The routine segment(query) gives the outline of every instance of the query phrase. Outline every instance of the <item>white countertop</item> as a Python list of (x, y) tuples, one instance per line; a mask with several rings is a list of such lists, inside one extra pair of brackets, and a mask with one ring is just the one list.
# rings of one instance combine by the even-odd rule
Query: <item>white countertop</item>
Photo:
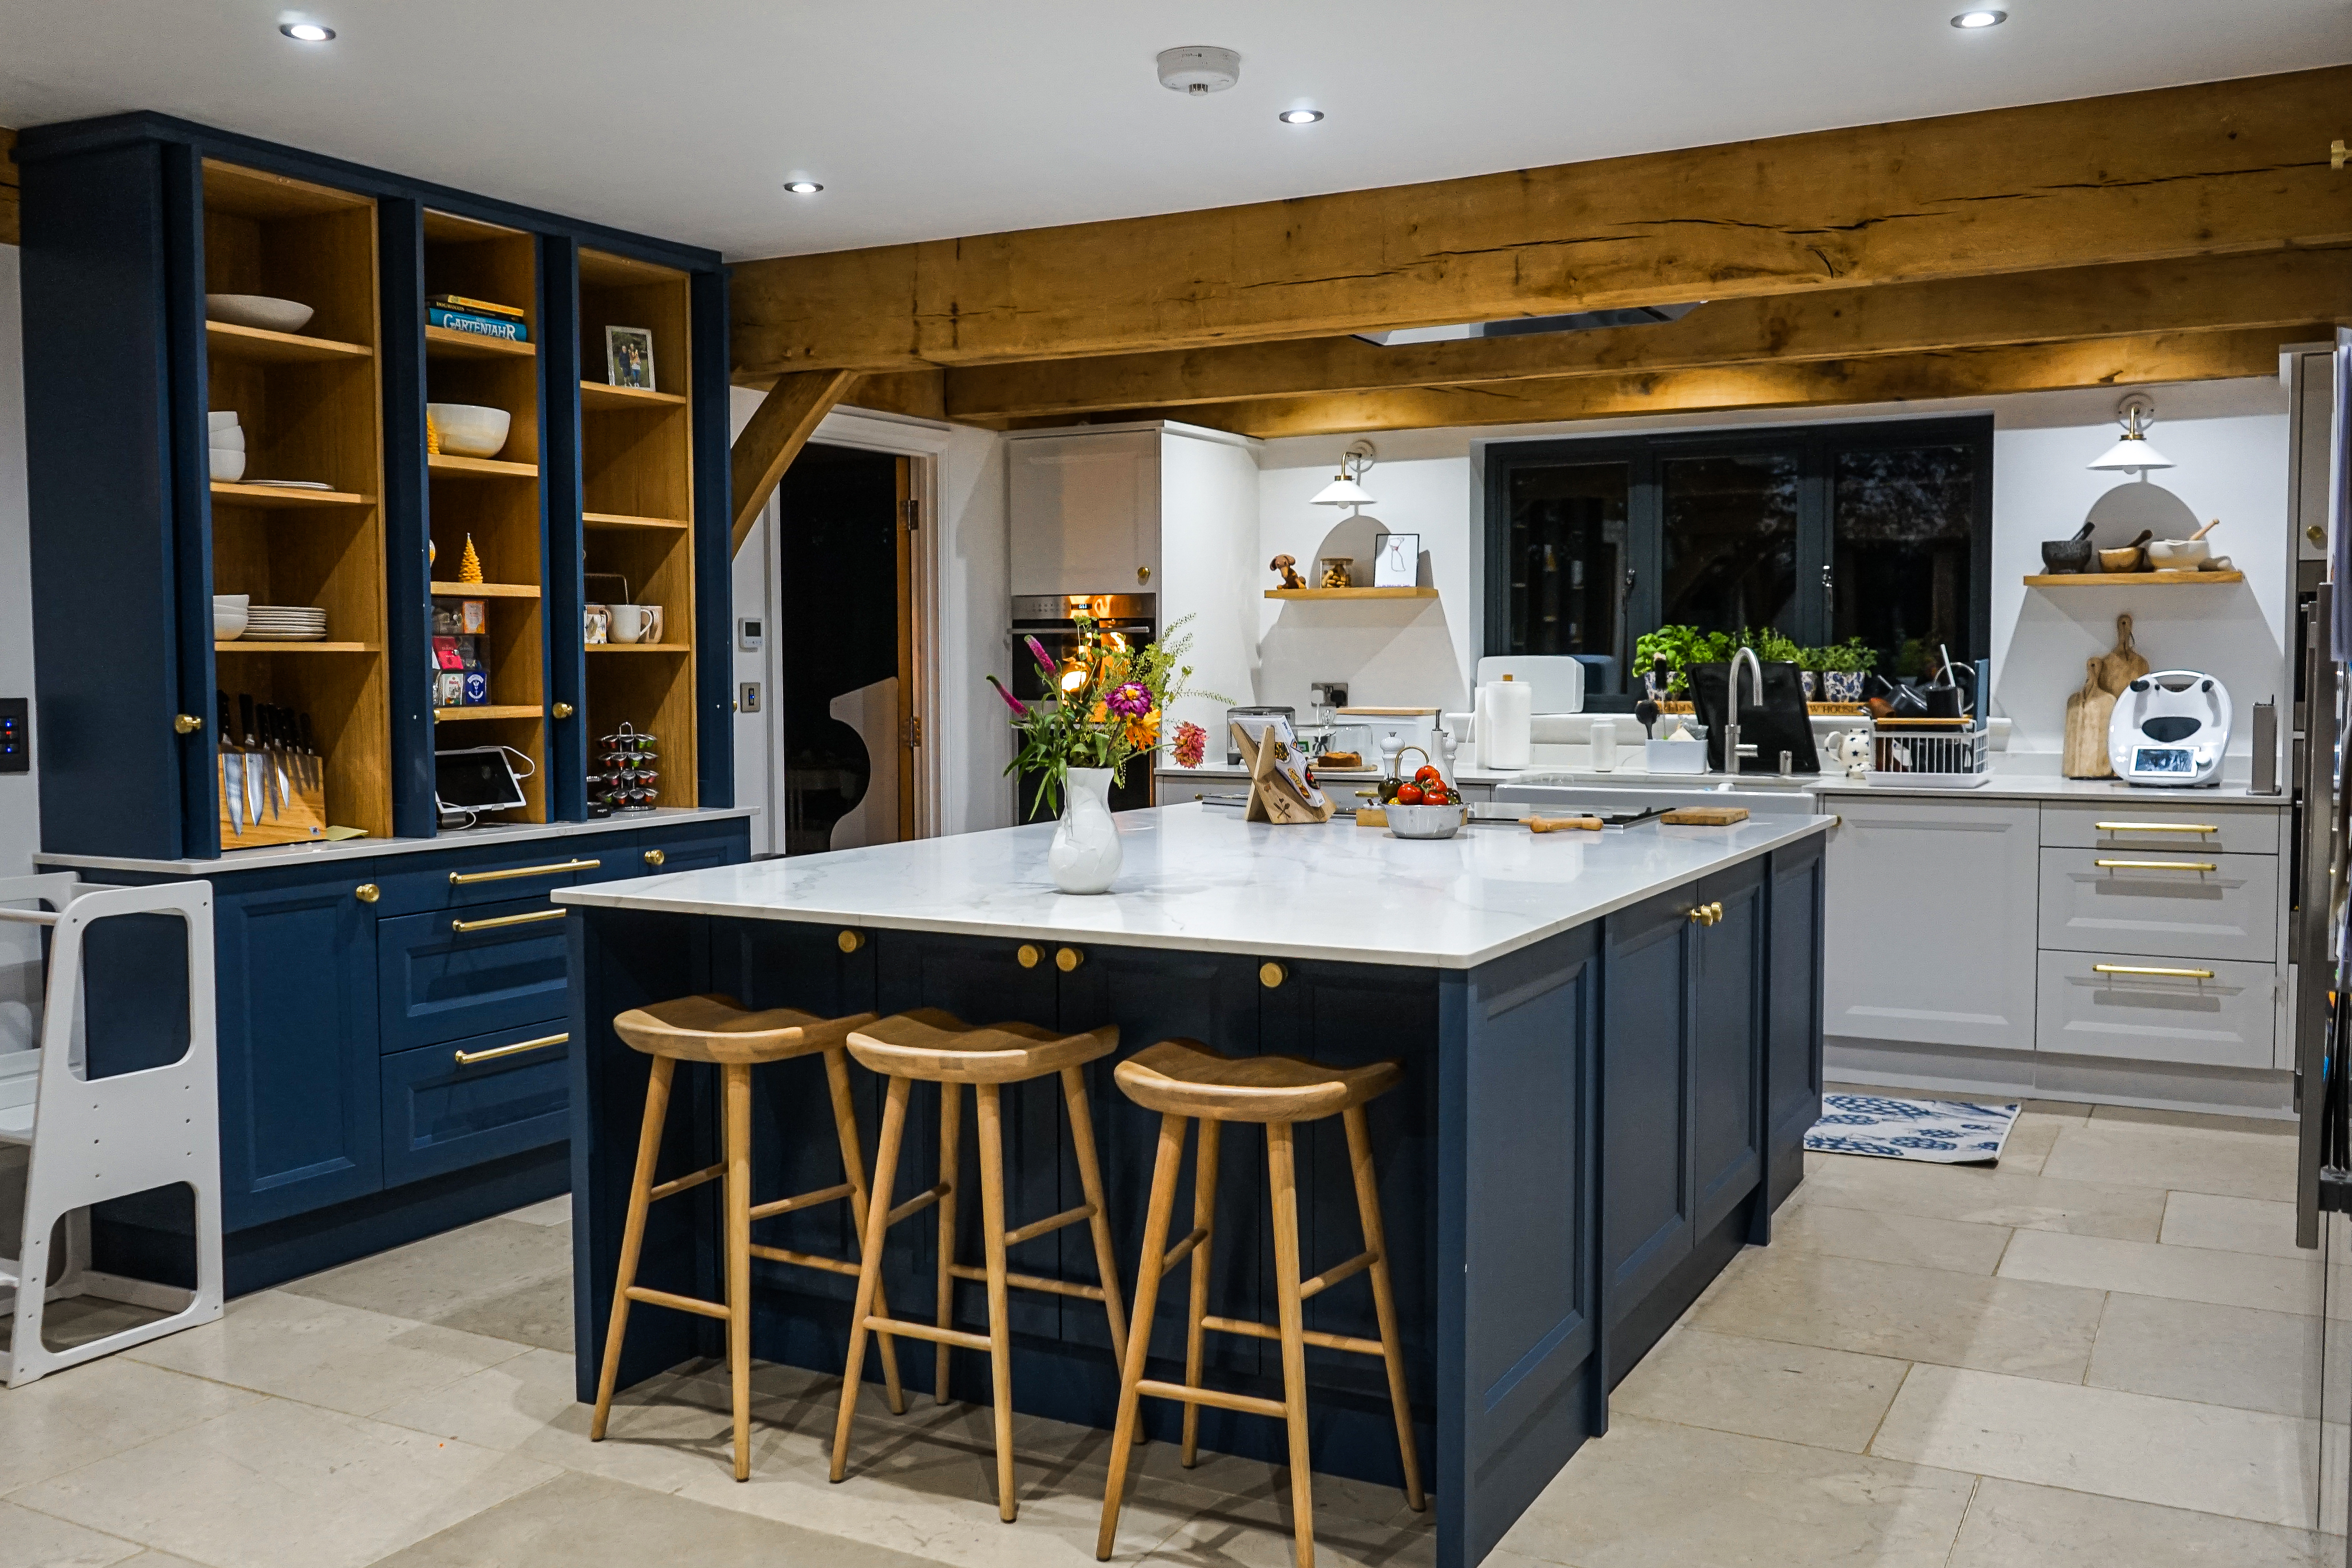
[[(2002, 768), (1998, 762), (1987, 784), (1965, 789), (1903, 787), (1897, 784), (1857, 783), (1830, 773), (1784, 779), (1776, 774), (1743, 774), (1735, 782), (1721, 773), (1686, 774), (1652, 773), (1638, 764), (1602, 773), (1589, 768), (1538, 764), (1524, 770), (1458, 769), (1457, 782), (1472, 786), (1562, 785), (1579, 788), (1696, 791), (1738, 795), (1807, 791), (1828, 795), (1930, 796), (1953, 799), (2131, 800), (2155, 805), (2169, 800), (2185, 806), (2218, 803), (2284, 810), (2293, 804), (2289, 795), (2252, 795), (2242, 778), (2203, 788), (2175, 788), (2128, 784), (2114, 779), (2070, 780), (2051, 773)], [(1237, 793), (1245, 786), (1246, 773), (1239, 769), (1160, 769), (1162, 781), (1198, 780), (1202, 785)], [(1356, 789), (1375, 780), (1377, 773), (1318, 773), (1318, 777), (1346, 805)]]
[(1653, 821), (1622, 830), (1536, 835), (1517, 827), (1468, 827), (1451, 840), (1410, 841), (1342, 819), (1317, 826), (1246, 824), (1234, 812), (1192, 804), (1118, 814), (1125, 865), (1110, 893), (1095, 897), (1059, 894), (1044, 864), (1055, 826), (1044, 824), (558, 889), (551, 896), (562, 904), (1022, 939), (1085, 940), (1109, 944), (1465, 970), (1697, 878), (1828, 829), (1831, 817), (1779, 814), (1725, 827), (1670, 826)]
[(2215, 803), (2282, 810), (2292, 807), (2290, 795), (2252, 795), (2244, 782), (2224, 782), (2210, 787), (2192, 788), (2134, 785), (2114, 779), (2069, 779), (2048, 774), (2002, 773), (1997, 769), (1985, 784), (1966, 789), (1911, 788), (1887, 784), (1869, 784), (1827, 774), (1811, 786), (1820, 796), (1931, 796), (1956, 800), (1977, 799), (2125, 801), (2148, 805), (2172, 805), (2192, 809)]
[(340, 860), (373, 858), (415, 852), (478, 847), (744, 817), (752, 808), (657, 808), (648, 812), (633, 812), (580, 823), (492, 824), (446, 832), (433, 838), (364, 837), (229, 851), (215, 858), (154, 859), (77, 854), (37, 853), (32, 858), (37, 866), (60, 868), (128, 871), (157, 875), (205, 877), (257, 868), (280, 868)]

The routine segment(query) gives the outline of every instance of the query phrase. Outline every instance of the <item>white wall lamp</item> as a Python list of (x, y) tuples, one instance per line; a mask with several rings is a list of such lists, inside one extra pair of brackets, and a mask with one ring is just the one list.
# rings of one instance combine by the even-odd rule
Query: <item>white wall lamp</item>
[[(1377, 505), (1376, 500), (1360, 486), (1360, 478), (1376, 462), (1376, 447), (1368, 440), (1359, 440), (1349, 447), (1340, 460), (1339, 470), (1333, 481), (1312, 497), (1309, 504), (1358, 509), (1364, 505)], [(1351, 517), (1359, 514), (1351, 509)]]
[(2126, 433), (2103, 455), (2087, 466), (2094, 470), (2117, 471), (2143, 475), (2149, 470), (2172, 468), (2176, 466), (2147, 441), (2145, 432), (2155, 422), (2155, 404), (2147, 395), (2137, 393), (2126, 395), (2117, 405), (2116, 416)]

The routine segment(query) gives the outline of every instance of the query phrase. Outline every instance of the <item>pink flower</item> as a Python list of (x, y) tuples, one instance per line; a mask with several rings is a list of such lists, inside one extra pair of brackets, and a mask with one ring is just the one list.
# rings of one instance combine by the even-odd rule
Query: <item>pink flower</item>
[(1173, 746), (1173, 756), (1179, 765), (1188, 768), (1200, 766), (1205, 753), (1206, 731), (1198, 724), (1188, 721), (1179, 723)]
[(996, 677), (992, 674), (985, 679), (1017, 717), (1026, 718), (1029, 711), (1025, 705), (1003, 686)]
[(1153, 705), (1150, 691), (1139, 682), (1129, 681), (1115, 689), (1106, 699), (1106, 705), (1110, 711), (1123, 719), (1141, 719), (1151, 711)]
[(1050, 678), (1059, 669), (1057, 664), (1049, 655), (1044, 645), (1035, 637), (1032, 636), (1025, 639), (1028, 647), (1038, 665)]

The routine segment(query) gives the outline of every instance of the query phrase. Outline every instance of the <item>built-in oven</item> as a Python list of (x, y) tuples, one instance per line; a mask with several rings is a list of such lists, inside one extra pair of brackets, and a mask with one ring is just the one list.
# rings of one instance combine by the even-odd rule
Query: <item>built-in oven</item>
[[(1027, 638), (1036, 638), (1061, 669), (1068, 669), (1086, 656), (1077, 617), (1082, 614), (1090, 618), (1094, 637), (1108, 643), (1114, 639), (1131, 647), (1149, 646), (1156, 637), (1156, 595), (1015, 595), (1012, 601), (1012, 689), (1021, 700), (1051, 700), (1048, 679), (1027, 647)], [(1139, 756), (1130, 761), (1112, 786), (1108, 804), (1114, 811), (1142, 808), (1150, 805), (1153, 757)], [(1038, 776), (1024, 771), (1016, 777), (1015, 821), (1026, 823), (1049, 819), (1055, 815), (1041, 805)]]

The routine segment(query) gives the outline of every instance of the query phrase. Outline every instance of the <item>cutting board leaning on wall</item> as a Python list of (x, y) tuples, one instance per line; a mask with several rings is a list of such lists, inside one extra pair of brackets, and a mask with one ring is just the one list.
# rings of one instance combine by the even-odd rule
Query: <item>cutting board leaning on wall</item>
[(2120, 697), (2132, 681), (2148, 673), (2150, 667), (2147, 660), (2137, 652), (2133, 640), (2133, 618), (2127, 612), (2116, 616), (2116, 645), (2097, 662), (2099, 683), (2111, 697)]
[[(2105, 687), (2105, 668), (2115, 655), (2086, 659), (2086, 679), (2081, 689), (2071, 694), (2066, 701), (2061, 773), (2067, 778), (2100, 778), (2115, 776), (2108, 757), (2107, 736), (2117, 696)], [(2127, 626), (2128, 616), (2120, 617)]]

